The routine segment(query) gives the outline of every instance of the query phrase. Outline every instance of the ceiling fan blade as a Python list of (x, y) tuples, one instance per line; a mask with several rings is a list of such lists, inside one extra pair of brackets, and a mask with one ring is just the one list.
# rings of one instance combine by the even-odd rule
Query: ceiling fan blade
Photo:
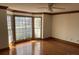
[(56, 7), (51, 7), (54, 9), (64, 9), (66, 8)]
[(41, 9), (47, 8), (49, 7), (38, 7), (38, 9), (42, 8)]
[[(52, 7), (52, 9), (64, 9), (66, 8), (56, 7)], [(38, 7), (38, 9), (42, 9), (47, 8), (49, 7)]]

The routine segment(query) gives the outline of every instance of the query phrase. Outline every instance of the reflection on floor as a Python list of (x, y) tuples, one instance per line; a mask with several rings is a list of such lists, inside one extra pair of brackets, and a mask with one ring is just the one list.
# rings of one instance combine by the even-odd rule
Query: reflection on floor
[(11, 47), (10, 50), (5, 50), (0, 52), (1, 55), (75, 55), (79, 54), (79, 47), (74, 46), (67, 44), (56, 41), (55, 42), (52, 38), (51, 40), (34, 40), (26, 42), (21, 43), (16, 45), (16, 46)]

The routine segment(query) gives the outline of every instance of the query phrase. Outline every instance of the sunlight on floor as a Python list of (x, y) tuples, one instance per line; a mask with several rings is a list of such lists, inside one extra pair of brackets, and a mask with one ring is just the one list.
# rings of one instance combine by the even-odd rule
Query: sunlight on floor
[(10, 44), (10, 49), (9, 54), (12, 55), (16, 54), (17, 55), (40, 55), (40, 42), (38, 41), (33, 40), (31, 41), (30, 41), (22, 43), (16, 45), (12, 44)]

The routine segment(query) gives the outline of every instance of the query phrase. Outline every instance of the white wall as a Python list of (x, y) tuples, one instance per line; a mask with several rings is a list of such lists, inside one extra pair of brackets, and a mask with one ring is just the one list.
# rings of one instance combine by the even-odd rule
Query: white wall
[(7, 24), (7, 15), (6, 10), (0, 9), (0, 49), (2, 49), (8, 47), (8, 37)]
[(43, 17), (43, 38), (51, 37), (52, 35), (52, 26), (51, 28), (52, 24), (52, 15), (44, 14)]
[(72, 42), (77, 43), (79, 44), (79, 13), (72, 13), (70, 14), (64, 14), (56, 15), (52, 15), (52, 37), (54, 37), (64, 40)]

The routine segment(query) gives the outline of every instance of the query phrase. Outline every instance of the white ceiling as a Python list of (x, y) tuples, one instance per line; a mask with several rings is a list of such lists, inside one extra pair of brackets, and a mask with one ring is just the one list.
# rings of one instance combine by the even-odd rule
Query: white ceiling
[[(31, 12), (49, 12), (48, 7), (48, 3), (5, 3), (7, 4), (3, 3), (0, 3), (0, 5), (7, 6), (11, 9), (19, 10)], [(54, 3), (53, 6), (56, 7), (61, 8), (65, 8), (63, 9), (53, 9), (53, 13), (59, 12), (63, 12), (70, 11), (79, 10), (79, 4), (77, 3), (71, 3), (73, 4), (69, 3), (71, 4), (65, 3)], [(47, 7), (45, 8), (39, 8), (41, 7)]]

